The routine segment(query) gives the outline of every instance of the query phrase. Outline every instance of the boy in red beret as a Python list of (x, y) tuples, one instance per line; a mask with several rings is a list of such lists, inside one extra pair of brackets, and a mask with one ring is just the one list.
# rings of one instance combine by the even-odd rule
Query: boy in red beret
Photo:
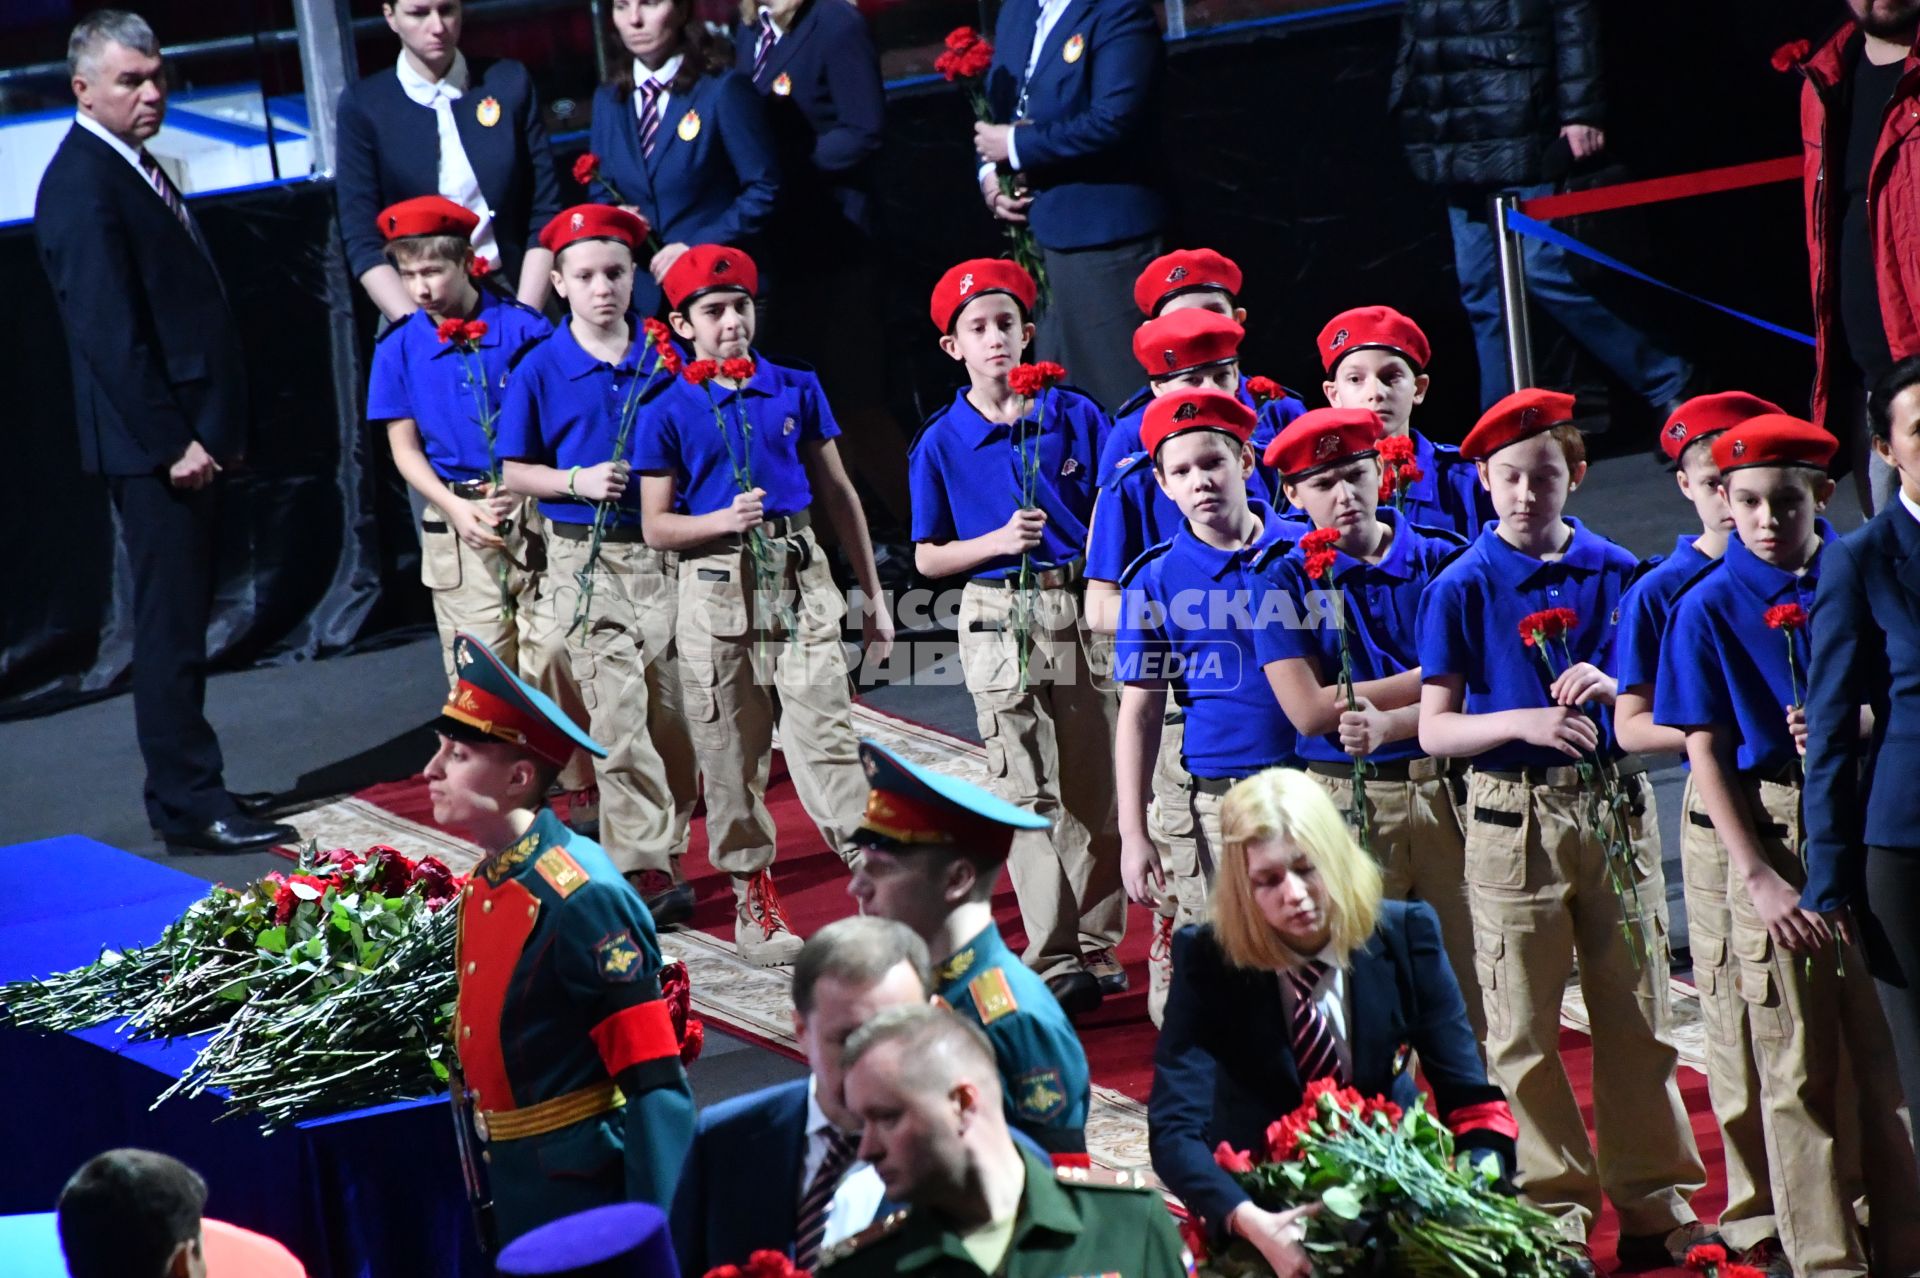
[[(1784, 414), (1762, 414), (1719, 433), (1709, 444), (1739, 536), (1676, 599), (1655, 685), (1654, 721), (1683, 734), (1694, 787), (1726, 884), (1731, 949), (1739, 958), (1739, 986), (1749, 1005), (1741, 1036), (1758, 1068), (1780, 1243), (1793, 1272), (1803, 1274), (1911, 1273), (1920, 1261), (1915, 1169), (1889, 1033), (1862, 950), (1835, 938), (1822, 915), (1799, 906), (1805, 875), (1800, 817), (1806, 725), (1802, 706), (1811, 648), (1809, 625), (1823, 547), (1837, 535), (1819, 514), (1835, 489), (1826, 469), (1838, 445), (1828, 432)], [(1873, 1222), (1872, 1255), (1853, 1215), (1854, 1175), (1842, 1130), (1855, 1129)]]
[[(1569, 395), (1538, 389), (1509, 394), (1486, 412), (1461, 445), (1491, 495), (1498, 518), (1434, 578), (1421, 600), (1416, 626), (1423, 684), (1418, 740), (1428, 755), (1473, 761), (1466, 802), (1465, 866), (1487, 1030), (1489, 1076), (1507, 1093), (1519, 1123), (1520, 1187), (1575, 1239), (1586, 1239), (1605, 1193), (1620, 1215), (1623, 1266), (1677, 1265), (1704, 1233), (1687, 1202), (1705, 1177), (1675, 1082), (1676, 1053), (1668, 1033), (1666, 901), (1652, 791), (1641, 762), (1618, 751), (1608, 723), (1616, 689), (1609, 667), (1620, 601), (1638, 563), (1628, 552), (1563, 514), (1566, 499), (1585, 474), (1585, 454)], [(1560, 1006), (1575, 956), (1592, 1025), (1598, 1160), (1559, 1054)], [(1614, 778), (1618, 807), (1601, 796), (1600, 775)]]
[(1428, 338), (1412, 319), (1387, 306), (1369, 306), (1342, 311), (1323, 326), (1317, 342), (1326, 376), (1322, 391), (1332, 407), (1371, 410), (1381, 417), (1387, 438), (1411, 440), (1411, 457), (1394, 463), (1387, 477), (1395, 481), (1394, 507), (1415, 524), (1451, 531), (1471, 540), (1495, 514), (1473, 468), (1454, 447), (1435, 445), (1411, 426), (1412, 411), (1424, 401), (1430, 383)]
[[(1425, 755), (1418, 742), (1420, 671), (1415, 621), (1421, 596), (1436, 573), (1465, 543), (1451, 532), (1420, 527), (1404, 512), (1382, 504), (1380, 445), (1386, 434), (1380, 415), (1366, 408), (1322, 408), (1298, 417), (1268, 446), (1267, 461), (1281, 473), (1286, 500), (1309, 516), (1319, 544), (1272, 548), (1254, 562), (1255, 573), (1296, 604), (1293, 615), (1314, 618), (1319, 624), (1261, 626), (1253, 635), (1258, 664), (1298, 736), (1301, 764), (1348, 814), (1358, 840), (1380, 865), (1387, 898), (1431, 903), (1477, 1039), (1485, 1033), (1463, 869), (1463, 837), (1448, 762)], [(1356, 762), (1365, 763), (1364, 799), (1354, 783)], [(1339, 685), (1343, 668), (1349, 670), (1353, 707)], [(1316, 599), (1336, 601), (1334, 616), (1312, 606)]]
[(777, 832), (765, 805), (777, 692), (783, 754), (800, 800), (828, 845), (846, 857), (868, 793), (851, 719), (850, 673), (840, 634), (847, 607), (811, 527), (816, 500), (831, 524), (867, 603), (860, 618), (870, 660), (884, 662), (894, 636), (859, 498), (846, 472), (835, 441), (840, 432), (816, 376), (755, 355), (757, 267), (750, 255), (730, 246), (701, 243), (681, 254), (662, 280), (675, 332), (691, 347), (693, 363), (644, 408), (634, 453), (648, 546), (678, 558), (679, 650), (686, 712), (705, 784), (709, 859), (732, 878), (736, 909), (735, 939), (742, 957), (765, 967), (793, 962), (802, 943), (786, 921), (772, 877)]
[[(1017, 835), (1009, 863), (1028, 943), (1024, 956), (1071, 1015), (1091, 1011), (1107, 993), (1125, 990), (1127, 977), (1114, 954), (1125, 923), (1109, 754), (1116, 703), (1102, 663), (1090, 660), (1093, 640), (1079, 601), (1088, 523), (1095, 493), (1098, 443), (1108, 423), (1097, 403), (1067, 385), (1016, 391), (1011, 376), (1032, 343), (1035, 284), (1022, 267), (1001, 259), (974, 259), (949, 268), (933, 289), (930, 312), (943, 352), (966, 369), (967, 384), (924, 425), (909, 454), (916, 567), (928, 578), (967, 577), (958, 616), (961, 658), (996, 788), (1013, 803), (1052, 820), (1052, 831)], [(1066, 370), (1032, 365), (1021, 376), (1050, 368), (1055, 382)]]
[(565, 643), (594, 736), (608, 751), (597, 763), (602, 844), (642, 894), (660, 927), (687, 921), (694, 896), (678, 866), (688, 844), (698, 784), (694, 753), (683, 715), (674, 653), (676, 596), (670, 560), (645, 545), (631, 468), (640, 402), (672, 381), (671, 359), (647, 339), (630, 307), (637, 249), (646, 240), (645, 222), (618, 208), (588, 203), (561, 211), (540, 233), (541, 245), (554, 253), (553, 283), (571, 312), (568, 321), (521, 360), (510, 381), (498, 442), (510, 489), (535, 497), (552, 531), (549, 552), (554, 624), (565, 629)]

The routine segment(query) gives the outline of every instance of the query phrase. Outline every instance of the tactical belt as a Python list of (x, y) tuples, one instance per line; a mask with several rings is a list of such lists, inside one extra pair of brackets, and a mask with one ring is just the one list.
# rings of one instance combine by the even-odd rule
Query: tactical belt
[(460, 480), (458, 481), (447, 481), (447, 487), (457, 497), (473, 500), (483, 499), (489, 495), (485, 481), (476, 481)]
[[(1480, 774), (1495, 779), (1535, 787), (1558, 789), (1575, 789), (1583, 784), (1578, 766), (1531, 767), (1514, 770), (1490, 769), (1476, 769)], [(1636, 756), (1630, 755), (1622, 758), (1615, 766), (1618, 774), (1623, 780), (1644, 774), (1647, 770), (1644, 762)]]
[[(791, 515), (766, 519), (755, 528), (765, 539), (776, 541), (789, 538), (811, 527), (811, 509), (804, 509)], [(737, 553), (746, 546), (748, 534), (727, 534), (679, 553), (685, 559), (697, 558), (715, 554)]]
[[(639, 525), (618, 525), (608, 524), (602, 528), (601, 539), (604, 543), (644, 543), (644, 533)], [(564, 522), (549, 519), (548, 526), (554, 535), (566, 540), (578, 542), (589, 542), (593, 536), (591, 524)]]
[(627, 1102), (624, 1095), (612, 1079), (529, 1106), (507, 1111), (482, 1111), (475, 1115), (475, 1126), (483, 1139), (492, 1142), (520, 1140), (544, 1135), (618, 1109)]
[[(1070, 586), (1082, 580), (1085, 564), (1084, 557), (1077, 557), (1069, 561), (1047, 568), (1034, 570), (1031, 575), (1030, 585), (1037, 589), (1056, 589)], [(992, 589), (1014, 589), (1020, 587), (1019, 574), (1017, 570), (1004, 577), (970, 577), (970, 584)]]
[[(1449, 775), (1448, 760), (1427, 756), (1398, 761), (1367, 762), (1367, 778), (1395, 782), (1423, 782), (1444, 779)], [(1325, 777), (1351, 780), (1353, 773), (1353, 765), (1316, 760), (1307, 760), (1304, 765), (1307, 771)]]
[[(1789, 835), (1789, 829), (1784, 823), (1756, 820), (1753, 824), (1758, 833), (1771, 835), (1784, 841)], [(1716, 829), (1711, 818), (1706, 812), (1696, 809), (1689, 809), (1686, 814), (1689, 822), (1694, 826), (1711, 831)]]

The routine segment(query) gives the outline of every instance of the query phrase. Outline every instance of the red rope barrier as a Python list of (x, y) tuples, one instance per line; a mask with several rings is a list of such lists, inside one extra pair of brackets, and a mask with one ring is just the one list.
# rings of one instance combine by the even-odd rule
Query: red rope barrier
[(1541, 197), (1521, 203), (1517, 208), (1528, 216), (1543, 220), (1691, 197), (1799, 179), (1803, 173), (1803, 157), (1796, 155), (1772, 160), (1742, 164), (1669, 177), (1634, 181), (1583, 191)]

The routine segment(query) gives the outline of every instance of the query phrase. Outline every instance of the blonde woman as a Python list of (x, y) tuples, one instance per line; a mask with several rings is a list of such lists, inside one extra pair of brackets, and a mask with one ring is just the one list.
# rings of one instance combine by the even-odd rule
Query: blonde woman
[(1155, 1080), (1149, 1104), (1152, 1166), (1219, 1243), (1236, 1234), (1252, 1242), (1282, 1278), (1310, 1273), (1300, 1212), (1262, 1211), (1211, 1156), (1217, 1142), (1259, 1152), (1268, 1126), (1299, 1105), (1308, 1082), (1330, 1074), (1366, 1095), (1413, 1103), (1416, 1060), (1462, 1150), (1486, 1150), (1512, 1169), (1516, 1126), (1501, 1092), (1488, 1083), (1432, 907), (1418, 902), (1383, 901), (1379, 869), (1355, 843), (1339, 810), (1316, 781), (1301, 771), (1275, 768), (1242, 781), (1229, 790), (1221, 811), (1222, 851), (1213, 888), (1209, 922), (1180, 930), (1174, 938), (1174, 971), (1155, 1059)]

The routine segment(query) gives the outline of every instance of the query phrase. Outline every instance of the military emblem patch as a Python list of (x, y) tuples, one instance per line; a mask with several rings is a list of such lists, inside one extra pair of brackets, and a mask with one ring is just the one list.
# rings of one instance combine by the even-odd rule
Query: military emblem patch
[(551, 847), (535, 861), (535, 870), (563, 899), (588, 881), (588, 876), (579, 864), (563, 848)]
[(1688, 428), (1683, 422), (1676, 420), (1668, 427), (1668, 436), (1677, 440), (1686, 437)]
[(1064, 1112), (1069, 1101), (1059, 1068), (1050, 1067), (1021, 1074), (1012, 1082), (1016, 1109), (1022, 1117), (1037, 1121), (1050, 1121)]
[(973, 274), (970, 272), (964, 274), (958, 285), (958, 291), (963, 296), (970, 292), (975, 287)]
[(1322, 461), (1330, 459), (1339, 455), (1341, 444), (1340, 436), (1330, 433), (1321, 437), (1315, 444), (1314, 457), (1315, 461)]
[(1747, 442), (1743, 439), (1738, 439), (1733, 442), (1731, 449), (1731, 455), (1735, 458), (1743, 457), (1747, 451)]
[(584, 215), (579, 213), (574, 213), (570, 219), (570, 229), (574, 231), (579, 231), (584, 229), (585, 221)]
[(1170, 348), (1163, 348), (1162, 354), (1165, 367), (1169, 370), (1174, 370), (1177, 366), (1177, 356), (1175, 351)]
[(1528, 407), (1521, 412), (1520, 423), (1523, 429), (1531, 429), (1541, 420), (1542, 412), (1538, 407)]
[(1176, 422), (1191, 420), (1197, 417), (1200, 411), (1198, 405), (1189, 400), (1174, 411), (1173, 418)]
[(637, 979), (644, 969), (643, 954), (628, 929), (599, 941), (595, 947), (597, 966), (603, 979), (612, 982), (626, 983)]
[(1166, 283), (1177, 283), (1188, 277), (1189, 273), (1188, 268), (1182, 265), (1177, 265), (1170, 270), (1166, 278)]
[(1019, 1009), (1004, 971), (996, 967), (983, 972), (969, 983), (968, 988), (981, 1023), (987, 1026)]
[(1329, 343), (1329, 350), (1337, 350), (1347, 342), (1349, 338), (1349, 330), (1342, 328), (1337, 331)]

